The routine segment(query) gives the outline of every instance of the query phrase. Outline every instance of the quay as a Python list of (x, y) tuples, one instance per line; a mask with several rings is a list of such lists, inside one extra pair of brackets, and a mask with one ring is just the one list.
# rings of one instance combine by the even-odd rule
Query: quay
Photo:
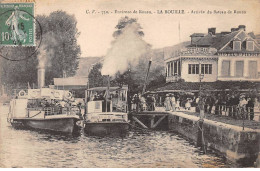
[(207, 115), (201, 122), (199, 117), (191, 114), (194, 112), (188, 111), (178, 111), (174, 112), (168, 111), (163, 111), (163, 109), (157, 109), (154, 111), (147, 111), (131, 113), (129, 114), (129, 118), (133, 126), (137, 126), (143, 129), (148, 129), (165, 128), (169, 131), (172, 131), (182, 135), (197, 144), (197, 146), (200, 146), (206, 149), (212, 149), (217, 152), (224, 156), (229, 160), (233, 162), (241, 164), (248, 167), (252, 167), (257, 160), (259, 154), (260, 144), (260, 137), (259, 122), (256, 122), (256, 129), (234, 125), (229, 124), (218, 121), (207, 119)]

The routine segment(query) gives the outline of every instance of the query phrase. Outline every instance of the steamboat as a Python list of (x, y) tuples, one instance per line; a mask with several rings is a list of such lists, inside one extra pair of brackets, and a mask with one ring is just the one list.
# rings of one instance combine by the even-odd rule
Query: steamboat
[(85, 117), (84, 127), (84, 131), (88, 134), (101, 134), (105, 135), (110, 134), (122, 134), (126, 132), (129, 127), (127, 110), (128, 112), (127, 99), (127, 95), (128, 87), (97, 87), (86, 90), (87, 104), (87, 109)]
[(38, 129), (66, 133), (73, 133), (80, 129), (76, 121), (81, 121), (81, 110), (79, 105), (75, 104), (74, 98), (72, 97), (72, 93), (67, 90), (57, 90), (53, 88), (45, 88), (44, 85), (45, 69), (38, 69), (38, 89), (27, 89), (21, 90), (15, 93), (13, 98), (10, 102), (9, 112), (7, 120), (15, 127), (21, 127)]

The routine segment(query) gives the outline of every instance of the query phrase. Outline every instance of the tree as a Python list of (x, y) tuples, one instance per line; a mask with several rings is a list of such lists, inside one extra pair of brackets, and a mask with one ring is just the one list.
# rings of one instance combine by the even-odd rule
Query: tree
[(130, 18), (127, 16), (123, 17), (119, 20), (119, 21), (115, 28), (118, 29), (113, 33), (113, 37), (116, 38), (120, 35), (122, 34), (122, 30), (129, 24), (135, 23), (138, 24), (139, 28), (139, 30), (137, 32), (141, 37), (144, 36), (143, 30), (142, 32), (141, 29), (142, 29), (139, 23), (137, 23), (137, 19), (135, 18)]
[[(80, 34), (76, 27), (77, 22), (74, 15), (70, 15), (63, 11), (54, 11), (49, 16), (41, 15), (37, 16), (36, 18), (39, 22), (42, 28), (42, 43), (39, 50), (32, 57), (22, 61), (13, 62), (7, 60), (1, 59), (1, 79), (2, 83), (16, 85), (18, 84), (27, 85), (27, 82), (31, 83), (36, 83), (37, 77), (37, 68), (39, 60), (39, 56), (43, 56), (46, 60), (45, 66), (46, 72), (46, 76), (45, 80), (47, 85), (52, 83), (53, 78), (62, 77), (63, 75), (63, 71), (65, 71), (67, 76), (73, 76), (78, 68), (78, 59), (80, 55), (80, 48), (77, 42), (77, 38)], [(17, 57), (25, 57), (31, 54), (35, 49), (33, 48), (16, 47), (14, 48), (9, 48), (1, 49), (1, 54)], [(38, 25), (36, 25), (36, 37), (38, 44), (40, 37), (41, 33)]]
[(97, 63), (97, 65), (96, 63), (90, 71), (89, 76), (89, 86), (90, 88), (94, 87), (98, 87), (107, 86), (107, 84), (105, 82), (105, 76), (102, 76), (101, 71), (100, 71), (102, 67), (102, 64), (101, 63)]

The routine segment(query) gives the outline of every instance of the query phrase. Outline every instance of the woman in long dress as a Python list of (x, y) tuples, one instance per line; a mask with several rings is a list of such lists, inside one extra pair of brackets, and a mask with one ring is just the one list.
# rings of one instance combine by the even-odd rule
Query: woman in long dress
[(164, 105), (165, 103), (165, 109), (166, 111), (170, 111), (171, 107), (171, 103), (170, 100), (171, 100), (169, 96), (169, 94), (167, 94), (165, 100)]
[(174, 96), (175, 95), (172, 95), (171, 100), (172, 111), (174, 112), (175, 110), (176, 104), (176, 100)]

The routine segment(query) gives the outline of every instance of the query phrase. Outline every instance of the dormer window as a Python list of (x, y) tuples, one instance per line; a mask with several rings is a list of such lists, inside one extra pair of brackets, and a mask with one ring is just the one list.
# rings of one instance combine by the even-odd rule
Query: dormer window
[(238, 40), (234, 41), (233, 42), (233, 50), (236, 51), (240, 51), (241, 49), (241, 41), (236, 41)]
[(246, 50), (251, 51), (255, 50), (254, 49), (254, 42), (252, 41), (246, 41)]

